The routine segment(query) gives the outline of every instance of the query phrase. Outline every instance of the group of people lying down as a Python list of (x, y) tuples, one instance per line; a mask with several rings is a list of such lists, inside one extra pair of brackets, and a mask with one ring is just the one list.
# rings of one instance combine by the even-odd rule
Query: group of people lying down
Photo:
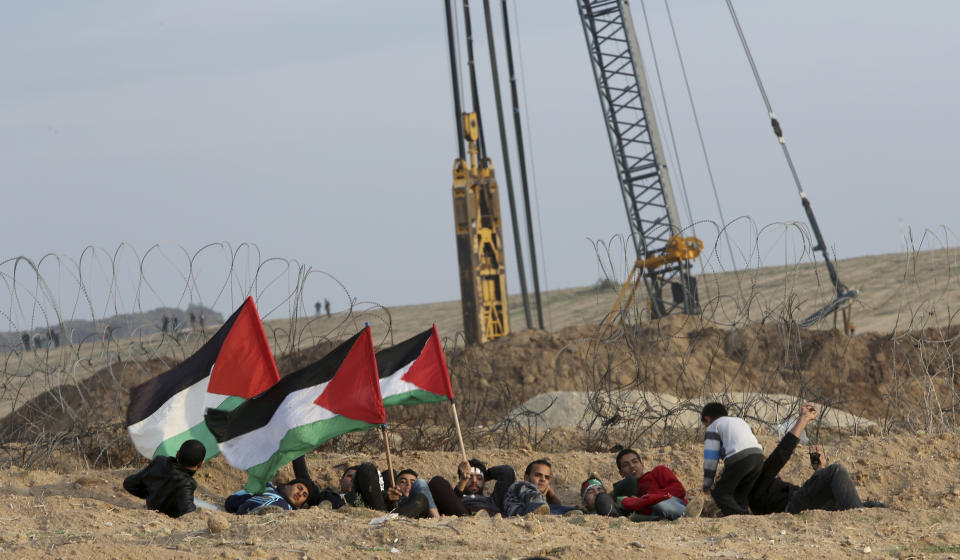
[[(303, 456), (293, 462), (295, 478), (283, 484), (269, 484), (263, 493), (236, 492), (225, 499), (224, 510), (238, 515), (321, 506), (326, 508), (363, 507), (415, 518), (474, 514), (483, 511), (490, 515), (565, 514), (572, 511), (615, 517), (627, 516), (634, 521), (672, 520), (699, 516), (704, 505), (701, 498), (688, 499), (687, 490), (670, 468), (661, 464), (647, 471), (638, 451), (626, 448), (616, 453), (616, 467), (622, 478), (608, 489), (596, 475), (589, 476), (580, 486), (580, 504), (563, 506), (551, 486), (552, 466), (545, 458), (529, 463), (519, 481), (513, 468), (507, 465), (489, 467), (477, 458), (458, 464), (456, 485), (437, 475), (428, 482), (411, 469), (400, 470), (393, 478), (370, 462), (346, 468), (336, 488), (319, 489), (310, 476)], [(804, 405), (795, 424), (767, 458), (747, 422), (729, 415), (722, 403), (707, 403), (700, 415), (705, 431), (703, 493), (712, 497), (721, 515), (744, 514), (795, 513), (811, 509), (841, 510), (864, 507), (886, 507), (880, 502), (861, 500), (846, 469), (839, 463), (828, 464), (820, 450), (810, 453), (813, 473), (801, 486), (784, 481), (778, 475), (792, 455), (807, 424), (819, 414), (812, 402)], [(202, 464), (206, 452), (202, 443), (192, 439), (182, 445), (176, 457), (155, 457), (147, 467), (123, 480), (126, 491), (146, 500), (147, 507), (176, 518), (194, 510), (195, 473)], [(716, 477), (720, 461), (725, 464), (720, 476)]]

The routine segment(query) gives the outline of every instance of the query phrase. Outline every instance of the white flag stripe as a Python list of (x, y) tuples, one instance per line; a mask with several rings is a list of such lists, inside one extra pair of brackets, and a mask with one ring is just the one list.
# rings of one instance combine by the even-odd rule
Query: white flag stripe
[(406, 393), (420, 389), (420, 387), (405, 381), (402, 378), (409, 370), (415, 361), (414, 360), (395, 372), (389, 376), (380, 380), (380, 385), (381, 395), (383, 399), (396, 395)]
[(139, 452), (147, 457), (151, 457), (163, 441), (182, 433), (204, 422), (204, 415), (207, 408), (216, 408), (226, 400), (228, 396), (206, 392), (211, 378), (208, 375), (196, 383), (174, 395), (152, 414), (139, 422), (128, 427), (131, 438)]
[(290, 429), (332, 418), (337, 415), (313, 402), (323, 393), (329, 382), (290, 393), (280, 404), (268, 423), (262, 427), (220, 443), (220, 451), (232, 466), (241, 470), (245, 470), (265, 462), (277, 451), (281, 440)]

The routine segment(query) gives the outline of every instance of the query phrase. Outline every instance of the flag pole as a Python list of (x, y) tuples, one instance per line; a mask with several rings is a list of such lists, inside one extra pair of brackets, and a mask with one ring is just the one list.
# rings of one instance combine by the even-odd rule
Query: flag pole
[(382, 424), (381, 427), (382, 433), (384, 440), (386, 452), (387, 465), (391, 487), (395, 487), (394, 472), (392, 461), (386, 424)]
[(462, 455), (463, 461), (468, 461), (466, 453), (459, 421), (454, 399), (449, 399), (450, 403), (459, 444)]

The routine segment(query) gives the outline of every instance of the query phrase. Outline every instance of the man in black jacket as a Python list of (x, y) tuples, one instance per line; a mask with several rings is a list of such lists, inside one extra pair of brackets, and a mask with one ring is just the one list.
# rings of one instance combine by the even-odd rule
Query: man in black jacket
[(206, 451), (204, 446), (199, 440), (188, 440), (181, 445), (176, 457), (159, 456), (154, 458), (147, 467), (127, 477), (123, 482), (124, 489), (137, 497), (146, 499), (147, 508), (158, 511), (175, 518), (195, 510), (194, 495), (197, 484), (193, 476), (204, 460)]
[(826, 466), (825, 457), (821, 451), (811, 452), (811, 463), (815, 473), (800, 486), (788, 483), (779, 478), (778, 474), (790, 458), (807, 424), (819, 415), (814, 403), (804, 403), (797, 421), (763, 463), (760, 477), (754, 485), (749, 497), (750, 510), (755, 514), (766, 514), (780, 512), (798, 513), (810, 509), (821, 509), (837, 511), (863, 507), (885, 507), (883, 503), (872, 501), (861, 501), (853, 482), (843, 465), (836, 463)]

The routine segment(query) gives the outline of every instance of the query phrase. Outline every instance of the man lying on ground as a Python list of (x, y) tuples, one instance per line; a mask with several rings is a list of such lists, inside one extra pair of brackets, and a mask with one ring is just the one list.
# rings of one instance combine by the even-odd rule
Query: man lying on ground
[(318, 495), (318, 490), (315, 484), (309, 479), (302, 479), (296, 478), (288, 482), (274, 487), (273, 483), (267, 483), (266, 488), (262, 493), (252, 494), (242, 490), (230, 495), (225, 501), (224, 508), (227, 512), (242, 515), (249, 513), (265, 513), (270, 511), (279, 510), (287, 511), (297, 509), (303, 509), (311, 507), (308, 501), (311, 495)]
[(563, 506), (550, 486), (550, 482), (553, 477), (552, 465), (545, 459), (541, 459), (531, 462), (526, 468), (523, 480), (514, 483), (510, 486), (504, 499), (503, 512), (505, 516), (533, 514), (562, 514), (577, 508), (570, 506)]
[(810, 509), (821, 509), (838, 511), (863, 507), (886, 507), (881, 502), (861, 500), (847, 470), (838, 462), (825, 467), (826, 459), (822, 452), (811, 453), (811, 462), (815, 473), (800, 486), (783, 481), (778, 475), (792, 455), (807, 424), (818, 416), (818, 412), (814, 403), (805, 403), (796, 422), (763, 463), (761, 474), (749, 496), (750, 508), (754, 514), (766, 514), (778, 512), (798, 513)]
[(614, 485), (614, 495), (621, 510), (625, 512), (632, 512), (631, 520), (638, 521), (674, 520), (683, 516), (697, 517), (702, 509), (702, 500), (697, 500), (689, 510), (686, 498), (686, 490), (673, 471), (663, 465), (659, 465), (647, 472), (638, 452), (629, 448), (620, 451), (616, 457), (617, 468), (623, 479)]
[[(458, 483), (453, 487), (444, 477), (436, 476), (430, 480), (429, 487), (437, 505), (439, 513), (446, 515), (456, 515), (461, 516), (484, 511), (491, 516), (501, 513), (505, 496), (509, 488), (515, 481), (515, 473), (512, 467), (503, 465), (487, 468), (483, 462), (475, 458), (460, 463), (458, 467)], [(489, 496), (483, 494), (487, 480), (495, 480), (495, 487)]]
[[(763, 451), (751, 428), (743, 419), (729, 416), (725, 406), (717, 402), (710, 402), (701, 411), (701, 422), (706, 427), (704, 451), (704, 476), (702, 489), (705, 493), (710, 491), (723, 516), (749, 513), (749, 494), (760, 475), (763, 461)], [(724, 460), (724, 469), (719, 478), (715, 481), (719, 460)]]
[(188, 440), (182, 444), (175, 457), (159, 456), (154, 458), (147, 467), (125, 478), (123, 482), (124, 489), (135, 496), (146, 500), (147, 509), (158, 511), (174, 518), (179, 517), (196, 509), (194, 502), (194, 494), (198, 483), (192, 478), (205, 459), (205, 446), (199, 440)]
[(620, 515), (616, 505), (616, 501), (606, 490), (599, 478), (593, 475), (581, 484), (581, 488), (582, 508), (586, 513), (590, 513), (612, 517), (619, 517)]
[[(414, 500), (421, 502), (416, 496), (422, 496), (425, 503), (425, 509), (422, 503), (418, 503), (415, 508), (418, 513), (417, 517), (426, 517), (439, 518), (440, 514), (426, 480), (418, 478), (417, 473), (411, 469), (404, 469), (395, 477), (396, 485), (392, 487), (388, 485), (387, 492), (388, 505), (395, 507), (402, 506)], [(411, 513), (415, 507), (411, 504)]]
[[(385, 490), (383, 480), (375, 465), (371, 463), (350, 466), (345, 469), (339, 481), (339, 489), (326, 488), (315, 495), (310, 495), (309, 505), (317, 505), (324, 508), (324, 502), (329, 502), (329, 508), (336, 509), (348, 505), (362, 507), (366, 506), (381, 511), (387, 510), (383, 494)], [(303, 480), (312, 480), (306, 465), (305, 457), (301, 456), (292, 462), (295, 478)], [(356, 475), (362, 471), (359, 482)]]

